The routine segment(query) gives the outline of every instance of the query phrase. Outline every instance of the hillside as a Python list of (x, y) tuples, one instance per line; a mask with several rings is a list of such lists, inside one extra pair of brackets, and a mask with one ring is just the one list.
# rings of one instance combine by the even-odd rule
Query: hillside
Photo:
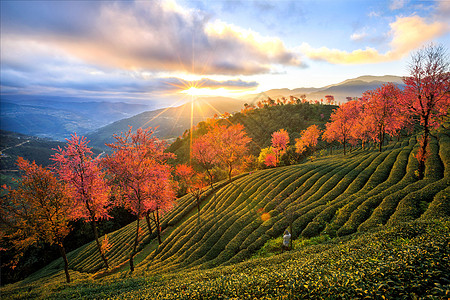
[[(123, 119), (98, 129), (93, 132), (86, 135), (89, 141), (91, 139), (91, 145), (103, 149), (108, 149), (104, 144), (114, 142), (113, 135), (128, 131), (130, 125), (135, 129), (139, 128), (158, 127), (155, 132), (155, 136), (161, 139), (166, 139), (175, 138), (183, 134), (184, 131), (191, 126), (191, 102), (179, 106), (160, 109), (152, 111), (147, 111), (129, 118)], [(225, 112), (230, 112), (239, 111), (243, 106), (243, 101), (230, 98), (220, 97), (200, 98), (196, 99), (193, 108), (193, 114), (192, 123), (193, 125), (212, 117), (216, 114), (221, 114)]]
[[(55, 152), (53, 149), (66, 147), (66, 143), (38, 137), (30, 135), (26, 135), (14, 132), (0, 130), (0, 173), (1, 183), (9, 185), (13, 183), (12, 178), (17, 178), (18, 174), (18, 169), (16, 165), (17, 159), (19, 156), (24, 158), (31, 162), (34, 161), (39, 165), (48, 166), (53, 163), (50, 158)], [(95, 155), (99, 155), (102, 151), (98, 149), (92, 149)]]
[[(328, 121), (332, 112), (337, 106), (331, 105), (327, 105), (303, 103), (293, 104), (270, 106), (263, 109), (256, 109), (243, 113), (235, 113), (226, 120), (222, 119), (218, 120), (219, 124), (242, 124), (247, 134), (253, 140), (250, 144), (250, 155), (258, 156), (262, 148), (268, 147), (271, 143), (271, 137), (272, 133), (280, 129), (284, 129), (289, 133), (291, 142), (295, 144), (295, 138), (299, 138), (300, 132), (312, 124), (316, 124), (323, 128), (325, 123)], [(186, 163), (189, 159), (189, 135), (178, 139), (168, 147), (167, 151), (177, 154), (176, 163)], [(198, 135), (204, 134), (204, 128), (205, 124), (202, 123), (197, 125), (193, 135), (194, 139)]]
[(31, 135), (59, 140), (63, 140), (75, 132), (82, 135), (113, 122), (136, 114), (149, 109), (147, 105), (136, 104), (117, 102), (86, 102), (71, 102), (66, 99), (52, 98), (46, 99), (31, 97), (16, 99), (17, 97), (2, 95), (0, 106), (1, 116), (0, 129), (10, 131), (19, 132), (23, 134)]
[[(450, 177), (450, 138), (447, 131), (436, 133), (430, 144), (431, 155), (426, 164), (425, 178), (419, 181), (415, 174), (417, 163), (415, 156), (418, 146), (415, 137), (391, 143), (380, 152), (373, 150), (357, 150), (345, 156), (341, 154), (322, 157), (315, 161), (292, 166), (263, 170), (238, 176), (230, 183), (217, 183), (214, 190), (204, 194), (201, 212), (201, 222), (197, 222), (194, 200), (189, 196), (180, 197), (177, 206), (162, 218), (163, 242), (159, 247), (154, 239), (149, 239), (147, 226), (142, 226), (143, 242), (136, 261), (138, 267), (133, 277), (123, 280), (127, 273), (128, 244), (135, 229), (135, 222), (107, 236), (114, 246), (108, 254), (114, 275), (99, 279), (99, 283), (91, 284), (90, 273), (99, 272), (101, 262), (93, 242), (68, 254), (71, 271), (75, 273), (80, 285), (67, 285), (60, 296), (67, 296), (78, 287), (85, 297), (102, 297), (107, 295), (126, 298), (143, 292), (140, 288), (144, 285), (149, 295), (170, 298), (214, 298), (223, 293), (229, 296), (240, 295), (248, 289), (255, 296), (270, 295), (274, 297), (284, 292), (295, 292), (314, 297), (350, 292), (355, 297), (366, 295), (376, 296), (377, 291), (398, 296), (405, 289), (405, 295), (445, 295), (450, 283), (441, 276), (448, 266), (450, 252), (449, 246), (448, 223), (407, 223), (450, 217), (449, 189)], [(293, 238), (298, 241), (312, 239), (317, 236), (328, 237), (329, 242), (321, 246), (304, 248), (279, 257), (236, 264), (251, 258), (267, 243), (281, 236), (292, 221)], [(4, 289), (10, 296), (25, 283), (42, 282), (63, 281), (62, 260), (57, 260), (32, 276), (20, 285), (10, 286)], [(171, 278), (175, 281), (167, 285), (162, 278)], [(98, 273), (96, 278), (107, 274)]]

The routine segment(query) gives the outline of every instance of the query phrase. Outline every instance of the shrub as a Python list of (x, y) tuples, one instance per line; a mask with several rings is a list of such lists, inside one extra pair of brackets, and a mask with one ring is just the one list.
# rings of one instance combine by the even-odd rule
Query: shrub
[(443, 190), (442, 190), (438, 193), (436, 195), (433, 200), (428, 207), (428, 208), (425, 212), (421, 217), (421, 218), (426, 219), (441, 218), (450, 217), (450, 201), (449, 197), (450, 193), (450, 187), (448, 186)]

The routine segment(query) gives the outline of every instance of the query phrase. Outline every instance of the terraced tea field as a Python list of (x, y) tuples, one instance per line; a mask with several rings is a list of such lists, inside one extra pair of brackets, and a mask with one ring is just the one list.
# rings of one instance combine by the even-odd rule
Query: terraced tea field
[[(208, 190), (203, 197), (200, 220), (197, 219), (195, 202), (189, 194), (179, 199), (176, 207), (162, 217), (163, 242), (159, 246), (153, 235), (149, 238), (147, 225), (143, 222), (140, 248), (136, 260), (137, 268), (133, 276), (143, 275), (157, 281), (168, 274), (196, 272), (194, 276), (205, 276), (211, 279), (226, 274), (228, 280), (234, 280), (230, 274), (234, 268), (245, 268), (235, 264), (248, 260), (269, 241), (279, 237), (292, 221), (293, 239), (306, 239), (326, 234), (336, 246), (336, 241), (347, 241), (350, 234), (365, 236), (365, 242), (371, 239), (367, 237), (380, 229), (387, 230), (385, 226), (406, 226), (413, 221), (427, 221), (434, 218), (450, 216), (449, 186), (450, 180), (450, 137), (445, 133), (440, 133), (430, 141), (431, 156), (427, 161), (424, 180), (418, 180), (416, 175), (417, 163), (415, 156), (418, 146), (415, 137), (391, 143), (380, 152), (373, 150), (356, 150), (345, 156), (341, 154), (319, 158), (315, 161), (297, 165), (256, 171), (235, 177), (231, 183), (224, 182), (216, 184), (214, 190)], [(92, 274), (98, 272), (96, 277), (107, 276), (99, 280), (118, 285), (116, 281), (129, 275), (127, 261), (136, 224), (133, 223), (107, 236), (113, 247), (107, 256), (113, 269), (112, 274), (101, 274), (101, 260), (93, 242), (68, 254), (70, 267), (76, 278), (93, 280)], [(62, 276), (62, 260), (57, 260), (23, 282), (30, 283), (40, 278), (57, 278)], [(330, 249), (326, 244), (312, 247), (312, 255), (320, 257), (320, 251)], [(282, 273), (280, 285), (288, 285), (287, 273)], [(237, 286), (251, 286), (242, 282), (241, 274), (236, 277)], [(291, 259), (300, 259), (300, 255), (294, 250), (292, 254), (285, 254)], [(178, 277), (176, 286), (181, 289), (183, 285)], [(217, 267), (222, 271), (205, 271)], [(330, 277), (330, 286), (337, 280)], [(214, 290), (220, 295), (220, 288), (216, 286)], [(176, 291), (167, 286), (169, 294)], [(270, 268), (275, 268), (276, 263), (272, 263)], [(302, 250), (306, 256), (309, 250)], [(300, 270), (306, 267), (297, 265)], [(183, 279), (192, 282), (187, 276)]]

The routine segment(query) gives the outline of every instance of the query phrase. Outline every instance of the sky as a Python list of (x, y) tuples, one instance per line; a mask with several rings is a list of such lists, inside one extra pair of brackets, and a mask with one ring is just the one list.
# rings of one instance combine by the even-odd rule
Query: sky
[(169, 106), (190, 95), (211, 95), (231, 97), (278, 88), (321, 87), (364, 75), (393, 75), (404, 76), (408, 74), (408, 63), (412, 53), (428, 43), (442, 44), (448, 49), (450, 45), (450, 0), (435, 1), (429, 0), (306, 0), (186, 1), (182, 0), (156, 1), (39, 1), (1, 0), (1, 42), (0, 51), (2, 100), (11, 95), (55, 96), (146, 103)]

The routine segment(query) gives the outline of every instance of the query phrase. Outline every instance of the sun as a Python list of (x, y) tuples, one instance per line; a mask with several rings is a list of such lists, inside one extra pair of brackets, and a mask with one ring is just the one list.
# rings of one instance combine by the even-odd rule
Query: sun
[(189, 88), (183, 91), (183, 93), (185, 93), (191, 96), (197, 96), (201, 94), (201, 89), (195, 86), (190, 86)]

